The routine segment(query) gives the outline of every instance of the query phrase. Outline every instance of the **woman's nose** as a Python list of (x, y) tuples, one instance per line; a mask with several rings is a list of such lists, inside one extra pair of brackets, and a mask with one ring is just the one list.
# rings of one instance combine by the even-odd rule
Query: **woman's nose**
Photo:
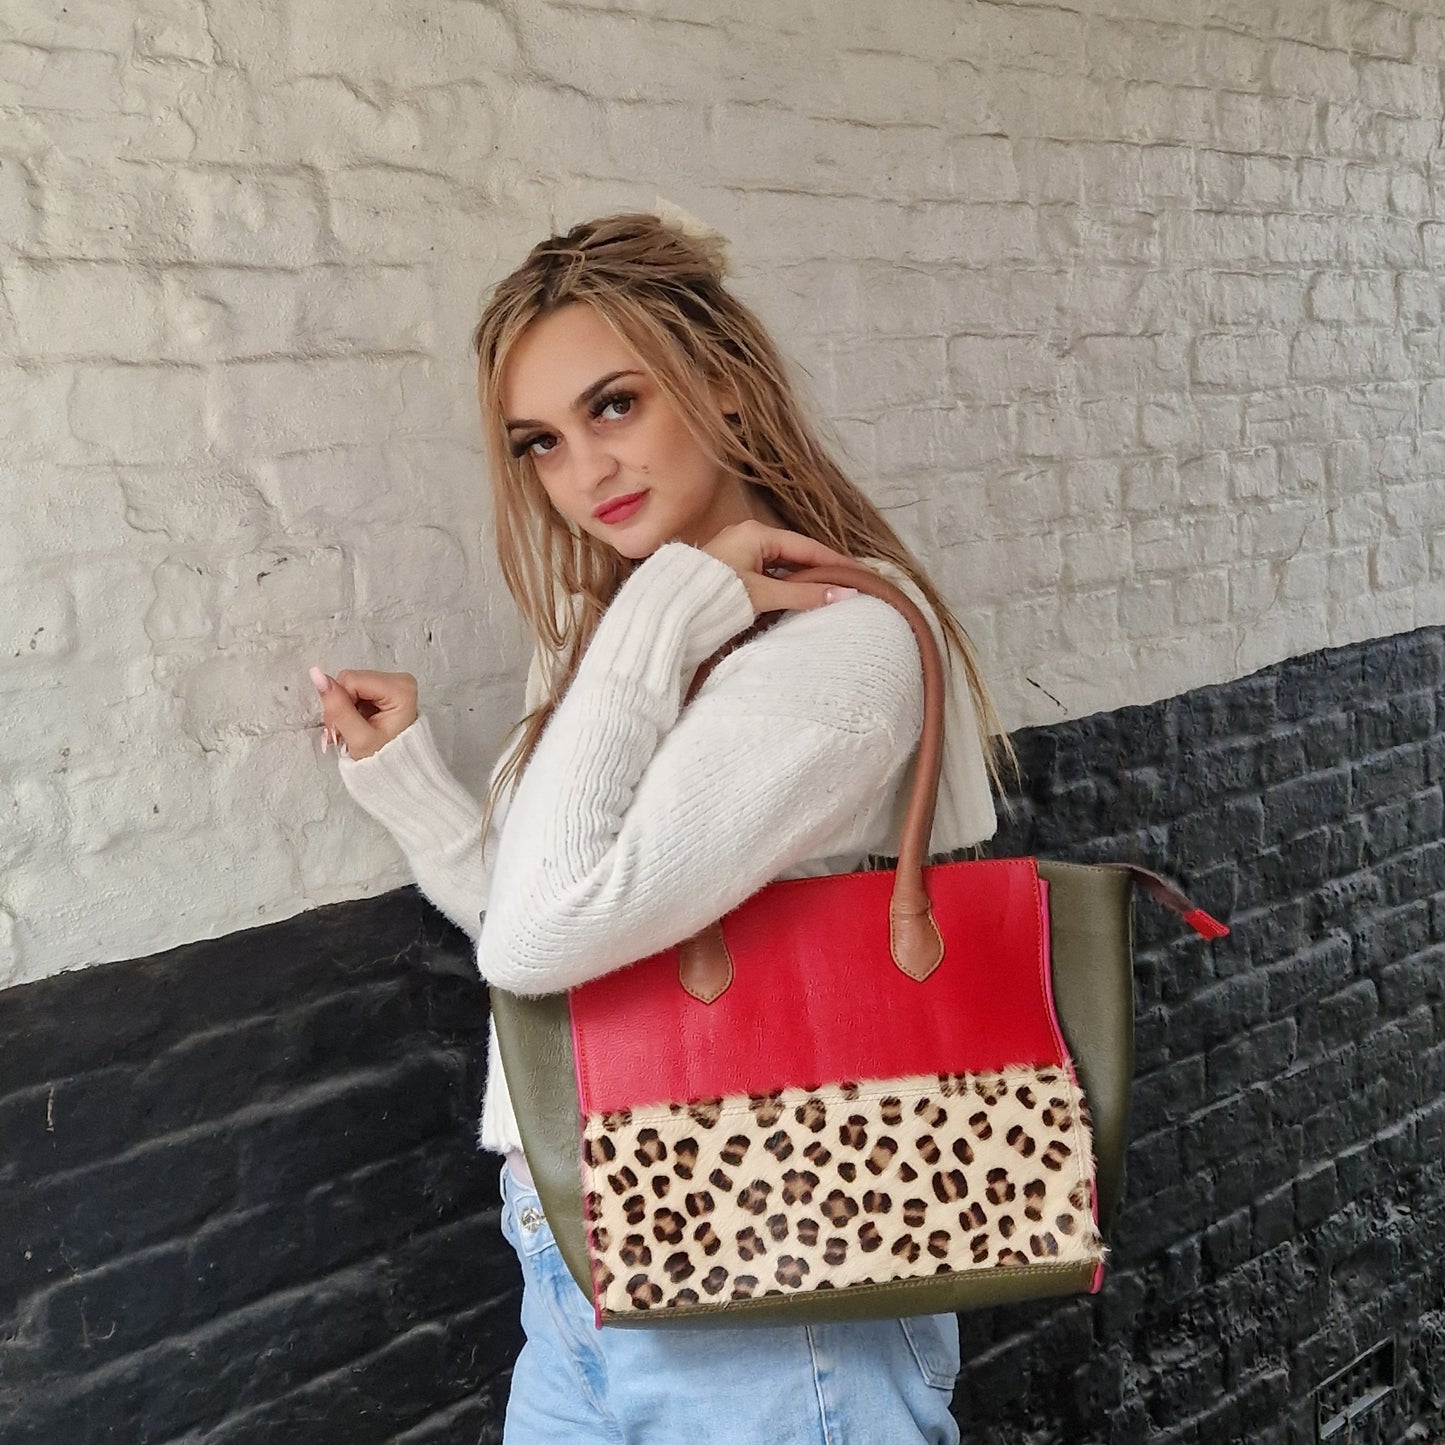
[(589, 439), (572, 447), (573, 478), (574, 484), (582, 493), (590, 492), (610, 478), (617, 470), (617, 461), (606, 444), (595, 439)]

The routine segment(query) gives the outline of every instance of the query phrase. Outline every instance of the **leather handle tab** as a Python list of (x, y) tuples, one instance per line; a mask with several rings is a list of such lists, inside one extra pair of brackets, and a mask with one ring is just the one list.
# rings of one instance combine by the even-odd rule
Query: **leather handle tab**
[(684, 991), (704, 1004), (711, 1004), (721, 997), (733, 981), (734, 969), (733, 962), (725, 940), (719, 919), (679, 945), (679, 981)]
[[(891, 954), (898, 969), (921, 983), (941, 964), (945, 946), (933, 915), (923, 876), (936, 806), (941, 765), (944, 706), (944, 669), (938, 644), (922, 611), (903, 590), (862, 563), (837, 563), (800, 569), (788, 575), (788, 581), (849, 586), (892, 604), (911, 625), (918, 643), (923, 667), (924, 719), (911, 792), (900, 836), (900, 847), (889, 910)], [(679, 982), (690, 995), (707, 1004), (716, 1001), (732, 981), (732, 965), (719, 920), (679, 945)], [(704, 663), (687, 694), (687, 701), (694, 695), (710, 662)]]
[(1111, 862), (1101, 865), (1128, 873), (1142, 890), (1155, 900), (1173, 911), (1202, 937), (1212, 939), (1227, 936), (1230, 931), (1227, 926), (1196, 906), (1172, 883), (1161, 875), (1137, 864), (1126, 862)]
[(906, 880), (897, 877), (889, 908), (891, 953), (896, 965), (906, 974), (920, 983), (930, 976), (943, 960), (944, 943), (932, 913), (931, 902), (919, 881), (917, 897)]

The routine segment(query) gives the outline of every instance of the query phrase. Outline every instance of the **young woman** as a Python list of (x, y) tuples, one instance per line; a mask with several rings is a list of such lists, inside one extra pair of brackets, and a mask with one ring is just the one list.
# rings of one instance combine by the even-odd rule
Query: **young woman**
[[(494, 768), (485, 808), (454, 779), (439, 757), (410, 674), (313, 670), (329, 738), (340, 738), (342, 778), (354, 799), (396, 836), (424, 893), (475, 940), (482, 978), (517, 994), (559, 992), (679, 942), (774, 879), (858, 869), (872, 853), (894, 855), (922, 720), (922, 670), (913, 633), (897, 610), (870, 595), (787, 580), (794, 568), (854, 559), (873, 565), (921, 605), (951, 661), (934, 853), (959, 849), (993, 833), (988, 738), (998, 730), (962, 630), (899, 537), (817, 441), (761, 322), (726, 289), (720, 240), (639, 213), (598, 218), (543, 242), (494, 290), (475, 334), (501, 571), (536, 643), (519, 737)], [(837, 1445), (957, 1441), (948, 1406), (960, 1363), (954, 1316), (805, 1327), (594, 1330), (592, 1308), (563, 1266), (531, 1183), (494, 1036), (479, 1139), (502, 1155), (503, 1229), (522, 1262), (524, 1347), (515, 1367), (504, 1438), (512, 1445), (576, 1442), (833, 1442)], [(727, 654), (685, 709), (681, 703), (696, 668), (770, 612), (786, 615)]]

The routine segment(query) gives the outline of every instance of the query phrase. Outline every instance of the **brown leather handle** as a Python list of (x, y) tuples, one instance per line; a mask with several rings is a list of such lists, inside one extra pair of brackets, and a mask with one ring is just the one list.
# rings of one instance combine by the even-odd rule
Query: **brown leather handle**
[[(923, 613), (902, 589), (861, 563), (838, 563), (805, 568), (789, 574), (788, 581), (848, 586), (877, 597), (896, 607), (912, 627), (919, 646), (923, 668), (924, 719), (912, 789), (901, 833), (899, 854), (890, 904), (890, 942), (892, 957), (902, 971), (920, 982), (928, 977), (942, 961), (944, 946), (922, 878), (936, 805), (941, 764), (944, 705), (943, 661), (935, 638)], [(731, 983), (732, 967), (718, 923), (712, 923), (679, 946), (679, 979), (685, 991), (706, 1004), (717, 1000)], [(695, 677), (689, 699), (700, 684)]]

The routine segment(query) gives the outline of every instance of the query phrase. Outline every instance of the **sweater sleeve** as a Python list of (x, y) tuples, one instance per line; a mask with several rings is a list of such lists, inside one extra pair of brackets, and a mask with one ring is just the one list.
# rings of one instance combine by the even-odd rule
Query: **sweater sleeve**
[(339, 758), (338, 767), (345, 787), (362, 808), (391, 832), (400, 847), (422, 893), (475, 941), (479, 935), (481, 910), (485, 909), (488, 885), (481, 835), (481, 803), (448, 771), (437, 750), (426, 714), (421, 716), (372, 755), (362, 759)]
[[(428, 716), (424, 714), (367, 758), (353, 759), (343, 754), (337, 759), (340, 778), (354, 800), (394, 836), (422, 893), (476, 943), (489, 891), (489, 859), (494, 857), (499, 827), (506, 814), (506, 796), (499, 803), (485, 847), (481, 835), (482, 804), (446, 767), (435, 744)], [(526, 705), (529, 710), (541, 700), (544, 688), (543, 660), (540, 651), (533, 656), (526, 683)], [(493, 768), (488, 787), (506, 756), (505, 751)]]
[(610, 604), (515, 793), (502, 834), (477, 960), (482, 977), (515, 993), (559, 992), (674, 944), (722, 915), (795, 863), (842, 852), (854, 844), (917, 742), (922, 721), (922, 673), (910, 627), (894, 608), (866, 594), (797, 615), (734, 659), (682, 710), (682, 688), (696, 665), (755, 616), (745, 588), (731, 567), (685, 543), (667, 543), (634, 571)]

